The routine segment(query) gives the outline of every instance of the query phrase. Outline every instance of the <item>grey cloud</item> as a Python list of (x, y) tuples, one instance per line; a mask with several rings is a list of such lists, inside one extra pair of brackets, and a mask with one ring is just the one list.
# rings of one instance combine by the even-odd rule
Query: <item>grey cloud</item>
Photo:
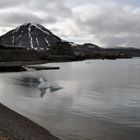
[(52, 15), (53, 16), (55, 16), (66, 17), (71, 15), (71, 9), (67, 6), (65, 4), (65, 0), (58, 0), (60, 1), (56, 0), (39, 0), (41, 1), (36, 0), (32, 0), (31, 2), (30, 0), (29, 7), (34, 10), (42, 11), (46, 12), (46, 14), (48, 13)]
[(112, 46), (116, 47), (120, 46), (127, 47), (125, 46), (130, 47), (138, 47), (139, 49), (140, 45), (140, 41), (139, 43), (140, 35), (133, 35), (129, 34), (129, 35), (123, 37), (119, 36), (121, 37), (117, 36), (111, 36), (108, 38), (103, 38), (102, 41), (107, 43), (107, 45), (111, 47)]
[(16, 7), (23, 4), (24, 3), (26, 3), (27, 5), (28, 0), (21, 1), (19, 0), (1, 0), (0, 3), (0, 8), (2, 9), (12, 7)]
[(65, 0), (21, 0), (23, 1), (17, 0), (3, 0), (5, 1), (0, 1), (0, 15), (1, 19), (0, 24), (0, 31), (1, 33), (4, 31), (15, 27), (26, 22), (30, 22), (39, 23), (44, 25), (48, 25), (48, 24), (52, 25), (60, 21), (62, 21), (68, 18), (71, 18), (72, 14), (71, 8), (70, 8), (65, 4)]
[[(140, 24), (139, 26), (140, 18), (139, 20), (140, 13), (138, 10), (136, 13), (136, 9), (123, 6), (105, 7), (99, 7), (97, 4), (97, 12), (96, 10), (94, 14), (94, 10), (95, 6), (93, 9), (93, 14), (91, 14), (88, 12), (92, 10), (87, 8), (87, 11), (84, 11), (85, 10), (84, 8), (80, 10), (78, 14), (83, 15), (81, 14), (85, 15), (85, 13), (83, 12), (87, 12), (86, 16), (75, 16), (75, 20), (77, 24), (77, 26), (83, 30), (83, 29), (90, 34), (94, 34), (96, 38), (100, 40), (101, 43), (108, 47), (123, 45), (130, 46), (138, 47), (140, 46), (140, 42), (138, 41), (140, 37)], [(92, 6), (90, 7), (89, 5), (89, 8), (92, 8)]]
[(0, 2), (0, 15), (1, 19), (0, 24), (0, 32), (4, 31), (10, 27), (15, 27), (26, 22), (32, 22), (39, 23), (45, 25), (50, 25), (53, 30), (54, 28), (56, 33), (60, 32), (60, 35), (65, 36), (65, 38), (74, 38), (78, 40), (82, 38), (83, 42), (89, 41), (93, 43), (97, 43), (99, 42), (105, 46), (109, 47), (116, 46), (122, 46), (120, 45), (139, 47), (140, 45), (139, 41), (140, 35), (140, 24), (139, 26), (140, 18), (139, 20), (140, 14), (140, 7), (127, 6), (118, 4), (117, 1), (119, 0), (105, 0), (107, 1), (101, 0), (72, 0), (74, 1), (66, 0), (21, 0), (23, 1), (17, 0), (5, 0)]
[[(39, 23), (45, 25), (53, 25), (60, 22), (70, 18), (72, 17), (72, 13), (71, 8), (67, 6), (65, 2), (67, 0), (21, 0), (23, 1), (17, 0), (3, 0), (5, 1), (0, 1), (0, 18), (1, 16), (0, 24), (0, 32), (2, 35), (3, 31), (4, 31), (15, 27), (26, 22), (30, 22)], [(57, 28), (56, 26), (55, 28)]]
[(65, 4), (65, 0), (21, 0), (23, 1), (17, 0), (3, 0), (5, 1), (0, 1), (0, 8), (3, 9), (8, 8), (6, 9), (11, 8), (15, 8), (12, 10), (19, 8), (20, 8), (21, 11), (26, 9), (27, 10), (33, 12), (37, 12), (41, 11), (45, 13), (47, 14), (45, 15), (52, 14), (50, 15), (55, 16), (66, 17), (71, 15), (71, 9)]
[(0, 13), (1, 20), (0, 25), (3, 26), (8, 26), (21, 24), (26, 22), (41, 23), (41, 24), (46, 22), (45, 21), (45, 20), (31, 13), (27, 13), (13, 12), (8, 13), (10, 12), (3, 14), (4, 13)]
[(45, 22), (51, 24), (56, 23), (58, 19), (57, 20), (57, 16), (56, 18), (49, 16), (45, 18)]

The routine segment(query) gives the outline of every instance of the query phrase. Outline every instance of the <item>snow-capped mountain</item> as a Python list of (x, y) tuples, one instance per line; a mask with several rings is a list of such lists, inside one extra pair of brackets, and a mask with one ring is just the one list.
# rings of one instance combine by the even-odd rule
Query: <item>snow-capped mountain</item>
[(49, 47), (58, 45), (56, 44), (62, 41), (61, 40), (61, 39), (55, 35), (50, 31), (41, 25), (39, 24), (26, 23), (18, 27), (17, 28), (10, 31), (0, 37), (0, 44), (6, 45), (10, 45), (15, 46), (24, 47), (38, 49), (49, 49)]

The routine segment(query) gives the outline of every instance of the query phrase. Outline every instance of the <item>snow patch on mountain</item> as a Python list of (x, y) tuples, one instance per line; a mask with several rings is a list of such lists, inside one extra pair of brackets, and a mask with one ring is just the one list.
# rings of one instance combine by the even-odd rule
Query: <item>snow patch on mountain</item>
[(17, 40), (21, 37), (21, 33), (16, 39)]
[(39, 43), (38, 38), (36, 38), (37, 45), (39, 48)]
[(50, 47), (50, 45), (47, 39), (45, 37), (45, 40), (49, 47)]
[(19, 31), (20, 26), (16, 28), (15, 31), (16, 32), (18, 32), (18, 29)]
[(31, 24), (31, 26), (35, 26), (35, 27), (48, 35), (50, 35), (50, 33), (41, 29), (40, 27), (37, 26), (39, 25)]
[(14, 36), (12, 36), (12, 45), (14, 45)]
[(30, 42), (31, 48), (33, 48), (33, 42), (31, 34), (31, 26), (29, 24), (28, 31)]

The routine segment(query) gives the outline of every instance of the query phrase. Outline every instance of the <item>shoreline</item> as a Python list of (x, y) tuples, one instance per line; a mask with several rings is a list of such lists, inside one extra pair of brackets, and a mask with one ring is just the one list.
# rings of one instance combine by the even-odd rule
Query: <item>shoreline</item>
[(25, 117), (8, 108), (2, 104), (0, 102), (0, 140), (25, 140), (23, 139), (30, 140), (60, 140), (60, 139), (51, 134), (48, 130), (39, 125)]
[[(74, 60), (69, 60), (67, 59), (61, 60), (61, 56), (60, 58), (58, 57), (59, 59), (46, 60), (30, 61), (14, 61), (0, 62), (0, 73), (3, 72), (20, 72), (27, 71), (27, 69), (25, 68), (32, 67), (37, 67), (34, 69), (39, 70), (45, 70), (49, 69), (47, 70), (54, 69), (60, 69), (56, 67), (57, 68), (46, 67), (38, 66), (34, 66), (37, 65), (44, 64), (49, 63), (47, 64), (52, 63), (71, 62), (77, 61), (92, 60), (116, 60), (116, 58), (113, 58), (109, 59), (111, 58), (106, 59), (108, 58), (93, 58), (95, 59), (91, 58), (79, 59), (76, 60), (72, 59)], [(117, 58), (118, 59), (134, 59), (132, 58)]]

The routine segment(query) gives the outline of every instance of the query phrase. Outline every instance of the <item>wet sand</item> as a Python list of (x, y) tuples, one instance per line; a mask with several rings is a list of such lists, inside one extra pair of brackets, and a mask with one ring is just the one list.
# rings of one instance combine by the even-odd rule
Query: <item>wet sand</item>
[(8, 108), (1, 104), (0, 105), (0, 140), (58, 140), (60, 139), (52, 135), (49, 131), (33, 122), (32, 121), (17, 113)]

